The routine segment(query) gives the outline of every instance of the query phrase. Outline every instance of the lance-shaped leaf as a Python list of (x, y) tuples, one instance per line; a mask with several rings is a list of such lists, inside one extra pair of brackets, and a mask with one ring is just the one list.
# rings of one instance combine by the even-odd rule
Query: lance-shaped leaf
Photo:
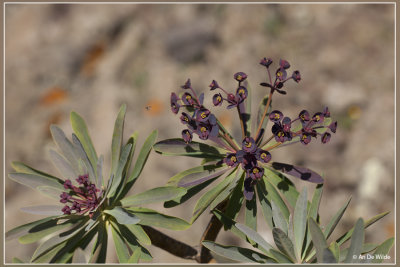
[(33, 206), (25, 207), (21, 208), (21, 211), (32, 214), (39, 215), (45, 215), (49, 216), (58, 215), (63, 215), (63, 212), (61, 211), (63, 207), (64, 206), (54, 205), (36, 205), (38, 206)]
[(288, 222), (287, 222), (278, 206), (276, 205), (274, 201), (272, 201), (272, 214), (273, 220), (275, 227), (279, 228), (287, 234), (288, 234)]
[(271, 203), (266, 197), (268, 193), (265, 190), (265, 186), (261, 186), (260, 183), (257, 183), (256, 186), (257, 190), (257, 194), (261, 208), (263, 216), (269, 227), (272, 228), (274, 227), (273, 223), (273, 219), (272, 207)]
[(98, 228), (98, 233), (97, 237), (96, 242), (93, 248), (90, 260), (89, 262), (92, 263), (104, 263), (106, 259), (107, 252), (108, 236), (106, 225), (104, 221), (100, 221)]
[(307, 226), (307, 189), (308, 188), (304, 187), (299, 197), (298, 197), (294, 212), (293, 219), (294, 223), (293, 227), (294, 227), (293, 231), (294, 235), (295, 249), (297, 257), (297, 259), (301, 259), (301, 253)]
[(92, 165), (92, 164), (87, 153), (84, 148), (82, 143), (77, 136), (73, 133), (72, 135), (72, 139), (75, 150), (76, 157), (78, 160), (79, 170), (79, 174), (89, 174), (89, 180), (94, 183), (95, 183), (97, 177), (96, 170), (98, 159), (96, 159), (97, 161), (95, 165)]
[(244, 181), (245, 175), (243, 171), (240, 170), (238, 171), (242, 173), (240, 178), (230, 197), (226, 208), (225, 215), (231, 218), (236, 219), (241, 209), (244, 198), (243, 189), (244, 185)]
[[(226, 199), (231, 195), (233, 190), (237, 187), (238, 182), (241, 175), (239, 172), (235, 180), (230, 183), (214, 200), (210, 205), (210, 208), (211, 210), (215, 208), (219, 204)], [(241, 170), (238, 171), (241, 172)]]
[(64, 181), (58, 178), (49, 177), (47, 176), (43, 176), (34, 174), (20, 173), (9, 173), (9, 178), (23, 185), (28, 186), (34, 189), (35, 189), (40, 186), (48, 186), (53, 187), (57, 189), (63, 189), (63, 185)]
[(356, 223), (353, 234), (351, 240), (351, 244), (344, 262), (349, 263), (356, 263), (360, 261), (359, 256), (360, 255), (361, 255), (362, 246), (364, 241), (364, 223), (362, 218), (359, 218)]
[(152, 260), (152, 257), (149, 251), (141, 245), (138, 241), (136, 236), (124, 225), (119, 225), (119, 230), (124, 239), (132, 252), (133, 251), (139, 250), (140, 252), (140, 258), (143, 260), (147, 261)]
[(333, 254), (328, 248), (328, 246), (325, 238), (320, 228), (313, 218), (308, 217), (308, 220), (309, 228), (314, 246), (316, 249), (316, 254), (318, 263), (336, 263), (336, 260)]
[[(372, 251), (376, 249), (378, 246), (377, 244), (369, 243), (364, 243), (361, 250), (361, 254), (364, 254)], [(339, 259), (341, 263), (342, 262), (346, 259), (349, 249), (350, 248), (346, 248), (340, 251)], [(332, 244), (336, 243), (337, 244), (336, 242), (332, 243)], [(375, 251), (374, 254), (376, 253)]]
[(264, 255), (250, 249), (243, 248), (232, 246), (224, 246), (217, 243), (215, 243), (211, 241), (203, 241), (202, 244), (207, 248), (217, 254), (227, 258), (230, 259), (241, 262), (260, 263), (265, 263), (269, 261), (270, 259)]
[(208, 157), (213, 158), (221, 158), (225, 157), (226, 151), (213, 146), (208, 145), (203, 143), (195, 142), (194, 141), (186, 144), (183, 139), (168, 139), (166, 140), (160, 141), (155, 144), (153, 148), (157, 152), (164, 155), (180, 156), (199, 157), (204, 158)]
[(130, 255), (128, 247), (126, 246), (123, 238), (119, 232), (117, 226), (113, 223), (110, 224), (112, 225), (111, 230), (115, 246), (116, 253), (119, 261), (119, 263), (127, 263), (130, 257)]
[(255, 193), (253, 197), (251, 200), (247, 200), (246, 198), (245, 207), (245, 225), (256, 231), (257, 229), (257, 207), (256, 196)]
[(380, 245), (377, 248), (374, 253), (375, 256), (373, 260), (372, 259), (372, 263), (380, 263), (384, 260), (384, 256), (389, 254), (389, 252), (392, 247), (394, 243), (394, 238), (389, 238)]
[(139, 242), (146, 245), (151, 245), (151, 241), (150, 238), (144, 230), (139, 224), (131, 224), (125, 226), (131, 231), (133, 235), (135, 235)]
[(135, 214), (140, 220), (140, 225), (144, 225), (156, 227), (161, 227), (166, 229), (175, 230), (184, 230), (192, 226), (188, 222), (182, 219), (175, 217), (163, 214), (151, 209), (144, 208), (138, 207), (127, 208), (128, 210)]
[(264, 175), (263, 180), (259, 182), (261, 186), (265, 185), (265, 191), (268, 192), (267, 198), (270, 202), (273, 201), (280, 209), (286, 220), (288, 221), (289, 215), (290, 214), (288, 208), (277, 190), (275, 188)]
[(50, 149), (49, 151), (49, 155), (51, 160), (53, 164), (58, 170), (61, 175), (66, 179), (71, 179), (71, 180), (77, 177), (78, 177), (79, 174), (74, 170), (70, 164), (64, 157), (54, 150)]
[[(88, 157), (91, 164), (91, 166), (97, 166), (97, 162), (98, 160), (96, 152), (89, 134), (88, 131), (87, 127), (82, 117), (75, 112), (71, 112), (70, 117), (72, 127), (76, 135), (80, 141)], [(95, 171), (94, 169), (95, 175), (97, 175), (96, 169)]]
[(351, 198), (349, 198), (349, 199), (338, 211), (331, 219), (328, 224), (325, 228), (324, 233), (325, 238), (328, 239), (332, 233), (335, 228), (342, 217), (349, 204), (351, 200)]
[(140, 220), (137, 216), (126, 210), (121, 207), (117, 206), (118, 207), (115, 207), (111, 210), (104, 210), (104, 213), (106, 213), (112, 216), (116, 219), (119, 224), (136, 224), (140, 222)]
[(115, 177), (117, 170), (119, 161), (120, 161), (121, 150), (123, 138), (124, 121), (126, 112), (126, 106), (127, 105), (123, 104), (120, 109), (115, 122), (112, 140), (111, 151), (111, 172)]
[(72, 259), (72, 263), (75, 264), (82, 264), (87, 263), (87, 260), (85, 252), (80, 248), (77, 248), (74, 252)]
[[(340, 262), (341, 252), (339, 246), (336, 242), (332, 242), (330, 246), (329, 247), (329, 248), (331, 251), (335, 259), (335, 262), (338, 263)], [(343, 259), (344, 261), (344, 258)]]
[(274, 162), (273, 161), (272, 166), (275, 170), (276, 170), (281, 172), (309, 182), (316, 183), (323, 183), (323, 179), (320, 175), (313, 171), (309, 169), (304, 167), (296, 166), (289, 164)]
[(235, 178), (239, 178), (237, 176), (237, 170), (235, 169), (221, 182), (209, 191), (202, 196), (197, 202), (193, 211), (192, 217), (190, 223), (193, 224), (193, 223), (204, 211), (217, 196), (219, 194), (232, 182), (233, 182)]
[(168, 186), (164, 187), (154, 188), (144, 192), (126, 197), (120, 200), (121, 204), (126, 207), (129, 206), (138, 206), (151, 203), (167, 201), (181, 196), (186, 193), (186, 189)]
[(55, 200), (59, 201), (60, 199), (60, 194), (65, 191), (64, 189), (51, 187), (52, 186), (39, 186), (35, 189), (38, 191), (42, 194)]
[(272, 247), (273, 249), (272, 245), (267, 242), (262, 236), (252, 229), (248, 227), (245, 225), (238, 223), (235, 225), (237, 228), (238, 229), (250, 239), (257, 243), (261, 250), (262, 250), (270, 257), (272, 257), (270, 253), (269, 255), (269, 251)]
[(267, 178), (268, 176), (268, 181), (276, 187), (279, 191), (285, 198), (291, 206), (291, 207), (295, 207), (299, 193), (292, 182), (284, 175), (272, 169), (268, 168), (264, 168), (264, 174)]
[(293, 263), (293, 260), (292, 260), (287, 256), (279, 251), (274, 249), (271, 249), (270, 252), (274, 259), (279, 263)]
[(6, 241), (11, 240), (15, 238), (17, 238), (28, 233), (30, 229), (34, 228), (34, 227), (43, 223), (45, 223), (54, 219), (55, 219), (55, 222), (51, 225), (56, 225), (58, 220), (56, 216), (52, 216), (43, 219), (28, 223), (17, 227), (10, 230), (5, 233), (5, 239)]
[[(219, 219), (224, 226), (225, 230), (229, 230), (230, 231), (237, 236), (243, 240), (247, 242), (248, 241), (246, 235), (236, 227), (236, 224), (237, 222), (233, 220), (220, 211), (216, 210), (213, 210), (212, 213)], [(254, 242), (252, 245), (256, 245)]]
[(123, 183), (124, 183), (122, 175), (122, 173), (125, 167), (132, 145), (133, 144), (127, 144), (123, 149), (117, 168), (115, 171), (115, 175), (110, 189), (107, 195), (109, 198), (114, 196), (115, 195), (118, 188)]
[(296, 262), (296, 258), (295, 253), (294, 246), (292, 242), (288, 237), (281, 229), (277, 228), (273, 228), (272, 232), (273, 234), (274, 241), (279, 250), (289, 257), (289, 258), (292, 262)]

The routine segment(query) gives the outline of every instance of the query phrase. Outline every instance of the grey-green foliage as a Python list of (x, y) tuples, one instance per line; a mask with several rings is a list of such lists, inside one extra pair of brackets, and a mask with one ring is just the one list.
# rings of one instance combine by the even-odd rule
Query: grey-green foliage
[[(256, 250), (224, 245), (205, 240), (202, 244), (215, 253), (235, 261), (264, 263), (268, 262), (285, 263), (363, 263), (370, 262), (372, 258), (375, 264), (383, 261), (382, 255), (388, 254), (394, 242), (394, 238), (390, 238), (378, 244), (364, 242), (364, 230), (371, 225), (385, 216), (388, 212), (381, 213), (368, 220), (358, 219), (354, 227), (336, 239), (328, 239), (338, 224), (350, 202), (344, 204), (323, 228), (320, 224), (320, 219), (318, 211), (321, 198), (323, 185), (319, 184), (316, 188), (311, 202), (307, 201), (307, 190), (303, 189), (301, 193), (294, 196), (297, 200), (289, 216), (285, 216), (282, 210), (289, 209), (287, 199), (276, 196), (272, 198), (270, 202), (263, 202), (270, 208), (264, 208), (265, 212), (269, 212), (270, 216), (264, 216), (267, 225), (271, 224), (268, 218), (272, 217), (272, 233), (274, 245), (254, 230), (228, 217), (221, 211), (216, 210), (212, 211), (222, 223), (224, 227), (253, 246)], [(342, 246), (346, 241), (350, 241), (350, 247)], [(378, 257), (366, 257), (367, 253), (371, 255), (379, 255)], [(258, 255), (256, 260), (247, 255)]]
[[(104, 179), (103, 157), (97, 155), (84, 120), (77, 113), (72, 112), (70, 117), (73, 130), (72, 141), (66, 137), (64, 133), (58, 126), (52, 125), (50, 129), (58, 151), (52, 149), (49, 154), (54, 165), (60, 173), (60, 178), (35, 169), (20, 162), (12, 162), (15, 172), (9, 174), (10, 179), (28, 186), (54, 199), (54, 205), (46, 205), (24, 208), (25, 212), (44, 215), (55, 215), (14, 228), (6, 233), (6, 239), (17, 238), (23, 244), (32, 243), (43, 240), (30, 259), (29, 263), (65, 263), (78, 262), (105, 263), (109, 237), (113, 239), (118, 257), (120, 263), (136, 263), (140, 261), (148, 261), (152, 259), (150, 252), (143, 246), (150, 245), (151, 241), (141, 225), (162, 227), (174, 230), (184, 230), (191, 225), (187, 222), (178, 218), (162, 214), (154, 210), (144, 208), (140, 206), (152, 202), (163, 202), (180, 197), (186, 193), (186, 189), (168, 186), (151, 189), (136, 195), (127, 195), (142, 171), (148, 156), (157, 137), (157, 131), (153, 131), (145, 141), (134, 164), (132, 163), (138, 136), (136, 132), (124, 143), (123, 134), (126, 106), (122, 105), (115, 123), (111, 147), (111, 169), (109, 179)], [(61, 192), (66, 191), (63, 186), (65, 179), (75, 180), (78, 175), (88, 174), (91, 183), (101, 190), (101, 201), (96, 210), (91, 216), (87, 214), (77, 215), (64, 215), (61, 211), (62, 206), (58, 206)], [(113, 236), (107, 236), (110, 229)], [(16, 257), (13, 262), (21, 262)]]

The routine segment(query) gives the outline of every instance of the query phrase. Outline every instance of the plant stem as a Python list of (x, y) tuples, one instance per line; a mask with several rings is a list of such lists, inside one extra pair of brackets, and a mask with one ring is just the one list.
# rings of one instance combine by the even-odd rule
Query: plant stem
[(265, 118), (269, 108), (271, 102), (273, 91), (273, 89), (271, 89), (266, 106), (265, 107), (264, 113), (260, 122), (256, 133), (254, 137), (256, 139), (260, 132)]
[(272, 145), (272, 146), (265, 149), (267, 151), (272, 150), (272, 149), (277, 147), (281, 145), (283, 143), (281, 142), (276, 143), (278, 144)]
[(152, 245), (156, 246), (178, 257), (186, 259), (197, 260), (196, 257), (198, 254), (197, 250), (191, 246), (179, 241), (172, 238), (153, 228), (148, 226), (142, 225), (143, 228), (147, 235), (150, 237)]
[(245, 130), (243, 118), (241, 115), (240, 109), (238, 104), (237, 109), (241, 125), (242, 133), (242, 140), (244, 139), (246, 135)]
[[(210, 220), (205, 231), (204, 232), (202, 237), (200, 241), (201, 248), (200, 255), (196, 257), (197, 262), (202, 263), (209, 263), (212, 259), (212, 257), (209, 249), (208, 249), (202, 245), (202, 241), (206, 240), (211, 241), (215, 241), (223, 225), (218, 219), (215, 215), (213, 215)], [(222, 202), (215, 208), (223, 212), (226, 208), (228, 201), (229, 200), (226, 200)]]
[(263, 147), (271, 141), (274, 137), (274, 135), (271, 136), (271, 137), (267, 139), (264, 143), (259, 146), (262, 147)]

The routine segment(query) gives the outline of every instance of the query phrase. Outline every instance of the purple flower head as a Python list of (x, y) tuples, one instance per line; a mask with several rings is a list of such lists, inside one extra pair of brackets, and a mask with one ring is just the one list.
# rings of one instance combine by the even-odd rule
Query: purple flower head
[(337, 125), (337, 121), (333, 122), (327, 127), (334, 133), (336, 133)]
[(62, 212), (66, 215), (70, 215), (71, 214), (71, 210), (69, 206), (67, 205), (62, 208)]
[(306, 145), (311, 142), (311, 135), (305, 132), (302, 132), (300, 136), (300, 142), (305, 145)]
[(271, 58), (266, 58), (264, 57), (260, 62), (260, 64), (266, 67), (267, 69), (273, 62)]
[(237, 89), (236, 94), (237, 102), (239, 103), (243, 101), (243, 100), (247, 98), (248, 94), (248, 92), (246, 88), (247, 87), (241, 86), (240, 85)]
[(268, 163), (271, 159), (272, 158), (271, 154), (267, 151), (261, 149), (257, 149), (256, 158), (263, 163)]
[(329, 118), (330, 117), (330, 113), (328, 109), (328, 107), (325, 107), (323, 111), (323, 113), (324, 117)]
[(182, 113), (182, 114), (180, 118), (181, 122), (184, 124), (188, 124), (191, 120), (191, 119), (187, 113), (183, 112)]
[(185, 105), (194, 105), (195, 103), (195, 102), (191, 94), (186, 92), (182, 95), (182, 100)]
[(245, 152), (250, 153), (254, 152), (257, 148), (257, 146), (254, 139), (251, 137), (245, 137), (242, 143), (242, 148)]
[(280, 60), (279, 64), (281, 68), (286, 69), (290, 68), (290, 65), (288, 61), (281, 59)]
[(196, 110), (196, 120), (200, 122), (204, 122), (207, 121), (210, 114), (210, 111), (207, 109), (203, 108)]
[(187, 129), (186, 129), (182, 131), (182, 137), (185, 142), (186, 144), (187, 142), (187, 144), (191, 142), (193, 137), (192, 132)]
[(89, 183), (88, 176), (87, 174), (83, 175), (77, 176), (79, 177), (75, 180), (81, 185), (87, 185)]
[(63, 185), (65, 189), (72, 189), (73, 187), (71, 180), (67, 179), (64, 183)]
[(178, 101), (179, 98), (178, 97), (175, 93), (171, 93), (170, 104), (171, 102), (171, 109), (173, 113), (177, 114), (179, 112), (180, 106), (177, 101)]
[(71, 210), (77, 210), (75, 211), (79, 213), (80, 211), (81, 213), (81, 206), (78, 202), (74, 201), (73, 205), (71, 206)]
[(223, 101), (222, 95), (219, 92), (217, 95), (216, 93), (213, 97), (213, 102), (214, 106), (221, 106)]
[(263, 177), (264, 173), (264, 169), (256, 166), (254, 167), (249, 171), (249, 175), (253, 180), (257, 180)]
[(236, 167), (238, 164), (238, 160), (236, 154), (237, 153), (229, 153), (224, 159), (224, 164), (225, 162), (228, 166), (232, 167)]
[(63, 203), (67, 203), (68, 201), (71, 197), (68, 193), (64, 192), (60, 195), (61, 200), (60, 198), (60, 202)]
[(298, 83), (301, 79), (301, 76), (299, 71), (297, 70), (293, 72), (292, 77), (293, 80)]
[(238, 72), (234, 74), (234, 79), (238, 81), (238, 82), (242, 82), (242, 81), (246, 80), (247, 76), (248, 75), (243, 72)]
[(307, 110), (302, 110), (299, 115), (299, 118), (302, 123), (303, 124), (309, 121), (310, 120), (310, 116)]
[(283, 131), (286, 132), (290, 132), (291, 126), (291, 119), (288, 117), (284, 117), (282, 121)]
[(321, 142), (324, 143), (324, 144), (329, 142), (331, 137), (331, 134), (327, 132), (326, 132), (322, 135), (321, 140)]
[(280, 122), (276, 123), (275, 122), (271, 129), (276, 141), (282, 143), (286, 141), (290, 141), (292, 138), (292, 133), (289, 131), (285, 131), (284, 128)]
[(276, 110), (272, 111), (269, 115), (269, 119), (274, 122), (280, 122), (278, 121), (282, 120), (283, 116), (282, 112), (278, 111), (279, 110)]
[(319, 112), (318, 112), (314, 114), (312, 119), (313, 119), (314, 122), (318, 123), (322, 123), (324, 121), (324, 117), (323, 113)]
[(183, 89), (190, 89), (191, 87), (191, 82), (189, 78), (185, 83), (185, 84), (180, 87)]
[(209, 85), (210, 89), (210, 90), (214, 90), (218, 88), (220, 88), (217, 82), (218, 81), (212, 80), (211, 84)]
[(276, 78), (280, 80), (281, 81), (285, 80), (287, 76), (287, 73), (284, 68), (279, 68), (276, 72)]

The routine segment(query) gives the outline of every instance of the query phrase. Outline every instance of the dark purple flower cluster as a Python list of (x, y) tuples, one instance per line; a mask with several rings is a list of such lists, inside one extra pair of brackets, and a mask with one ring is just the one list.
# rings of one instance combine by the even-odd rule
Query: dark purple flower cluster
[(209, 86), (211, 91), (212, 90), (221, 89), (226, 96), (225, 98), (220, 94), (222, 93), (218, 93), (213, 96), (213, 102), (214, 106), (218, 106), (222, 105), (223, 100), (227, 101), (229, 104), (226, 109), (230, 109), (236, 107), (237, 107), (247, 98), (248, 94), (247, 88), (246, 87), (242, 85), (242, 82), (246, 80), (248, 75), (243, 72), (238, 72), (234, 74), (234, 79), (238, 82), (238, 86), (236, 90), (236, 94), (229, 93), (221, 87), (219, 85), (214, 79)]
[[(273, 83), (273, 84), (268, 83), (264, 82), (259, 84), (262, 86), (268, 87), (272, 89), (272, 92), (275, 91), (279, 92), (281, 94), (286, 94), (286, 91), (282, 90), (283, 86), (284, 86), (285, 82), (291, 79), (298, 83), (301, 79), (300, 71), (296, 70), (294, 71), (291, 76), (287, 76), (287, 71), (290, 67), (290, 65), (288, 61), (281, 59), (280, 58), (279, 67), (275, 73), (275, 79)], [(269, 68), (270, 66), (273, 62), (270, 58), (263, 58), (259, 63), (267, 68), (269, 77), (270, 77), (270, 82), (271, 80), (272, 82)]]
[(269, 152), (258, 147), (255, 141), (252, 137), (245, 137), (242, 143), (242, 149), (237, 151), (236, 153), (228, 153), (224, 160), (224, 161), (228, 166), (235, 167), (240, 164), (245, 171), (246, 175), (244, 186), (244, 193), (245, 197), (249, 200), (253, 198), (254, 192), (254, 186), (258, 180), (262, 178), (264, 174), (264, 169), (260, 165), (260, 163), (267, 163), (271, 160), (272, 156)]
[(217, 137), (219, 132), (219, 127), (217, 123), (216, 117), (207, 109), (203, 106), (204, 94), (201, 94), (199, 98), (191, 86), (190, 78), (181, 88), (185, 89), (189, 89), (192, 91), (193, 95), (187, 92), (184, 93), (180, 99), (175, 93), (171, 93), (171, 109), (176, 115), (179, 111), (180, 107), (185, 107), (189, 110), (192, 110), (192, 114), (188, 114), (184, 112), (182, 112), (180, 119), (183, 124), (187, 125), (188, 129), (182, 130), (182, 137), (186, 143), (191, 142), (194, 133), (198, 135), (200, 139), (205, 140), (209, 139), (209, 138), (213, 139)]
[(94, 184), (90, 182), (88, 174), (86, 174), (78, 177), (76, 180), (80, 186), (78, 187), (74, 186), (69, 179), (65, 181), (63, 185), (65, 189), (70, 190), (69, 193), (63, 192), (60, 196), (60, 203), (69, 203), (63, 207), (62, 210), (64, 214), (72, 214), (73, 210), (75, 214), (81, 215), (89, 212), (90, 218), (92, 215), (94, 210), (96, 209), (100, 202), (100, 200), (96, 193), (100, 191)]
[[(327, 143), (330, 139), (331, 135), (327, 130), (323, 133), (318, 133), (317, 129), (325, 128), (330, 131), (334, 133), (336, 132), (337, 122), (333, 122), (327, 126), (320, 125), (324, 122), (324, 119), (330, 117), (330, 113), (327, 107), (321, 112), (317, 112), (311, 117), (308, 111), (306, 110), (301, 111), (297, 119), (292, 120), (288, 117), (283, 116), (282, 112), (275, 110), (270, 113), (269, 118), (274, 124), (272, 128), (272, 132), (276, 141), (282, 143), (287, 141), (291, 141), (293, 137), (298, 136), (300, 137), (300, 142), (305, 145), (311, 142), (311, 137), (315, 138), (320, 134), (322, 143)], [(291, 128), (292, 124), (297, 121), (300, 121), (302, 126), (300, 130), (296, 131), (292, 131)]]

